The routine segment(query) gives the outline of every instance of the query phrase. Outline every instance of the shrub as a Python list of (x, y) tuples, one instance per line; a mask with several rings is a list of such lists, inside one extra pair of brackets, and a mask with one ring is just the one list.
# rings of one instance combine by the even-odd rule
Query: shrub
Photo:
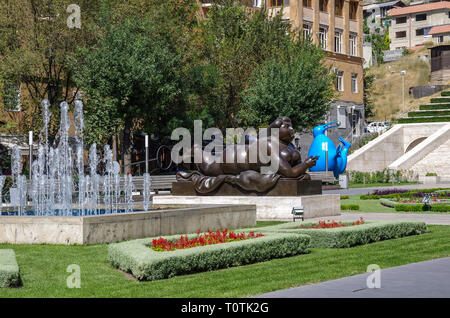
[(415, 117), (432, 116), (449, 116), (450, 114), (450, 110), (444, 110), (440, 111), (436, 110), (431, 110), (429, 111), (416, 111), (410, 112), (408, 113), (408, 117)]
[(16, 261), (15, 252), (11, 249), (0, 249), (0, 288), (11, 287), (15, 287), (20, 286), (21, 282), (19, 267)]
[(424, 211), (423, 206), (423, 204), (398, 204), (396, 205), (395, 206), (395, 210), (398, 211), (409, 212), (413, 212)]
[(444, 98), (440, 97), (442, 98), (431, 98), (430, 101), (432, 103), (450, 103), (450, 98)]
[[(315, 248), (345, 248), (369, 243), (384, 240), (425, 233), (427, 229), (425, 222), (397, 221), (376, 221), (374, 222), (367, 222), (361, 225), (328, 229), (301, 229), (299, 225), (303, 222), (291, 222), (265, 228), (264, 231), (269, 231), (281, 233), (290, 233), (305, 234), (311, 237), (311, 243), (310, 247)], [(312, 223), (308, 222), (304, 222), (305, 226)]]
[(341, 210), (358, 210), (360, 209), (359, 205), (355, 204), (350, 204), (348, 205), (341, 205)]
[(392, 200), (390, 200), (386, 198), (382, 198), (381, 197), (380, 202), (383, 206), (391, 207), (389, 208), (396, 208), (394, 207), (400, 203), (398, 203)]
[[(178, 275), (207, 271), (265, 261), (272, 259), (307, 253), (310, 241), (310, 237), (306, 235), (266, 232), (264, 236), (248, 240), (219, 244), (203, 246), (166, 252), (158, 252), (151, 249), (148, 245), (153, 238), (140, 239), (109, 245), (108, 250), (108, 257), (113, 266), (130, 273), (139, 280), (156, 280), (168, 278)], [(171, 240), (179, 238), (179, 236), (167, 236), (166, 239)], [(196, 237), (192, 234), (187, 237)]]
[(431, 211), (438, 212), (450, 212), (450, 205), (446, 205), (442, 204), (443, 205), (431, 205)]
[(437, 173), (433, 173), (430, 172), (426, 173), (426, 176), (437, 176)]
[(340, 198), (342, 200), (349, 199), (349, 196), (347, 195), (341, 195)]

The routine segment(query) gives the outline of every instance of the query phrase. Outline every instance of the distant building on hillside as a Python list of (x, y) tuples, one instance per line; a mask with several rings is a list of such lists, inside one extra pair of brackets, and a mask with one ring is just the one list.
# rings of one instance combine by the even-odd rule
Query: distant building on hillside
[(396, 8), (404, 7), (407, 5), (402, 1), (398, 0), (396, 1), (391, 1), (382, 3), (370, 4), (363, 6), (363, 14), (371, 33), (379, 33), (382, 28), (384, 30), (386, 26), (384, 23), (388, 14), (391, 9)]
[(438, 45), (431, 48), (431, 82), (436, 84), (443, 83), (450, 81), (450, 45)]
[[(389, 11), (388, 16), (392, 21), (390, 25), (389, 34), (391, 41), (390, 50), (406, 48), (412, 48), (423, 45), (424, 43), (433, 41), (434, 37), (436, 42), (444, 38), (445, 34), (449, 28), (441, 26), (450, 24), (450, 1), (443, 1), (441, 2), (434, 2), (399, 8), (394, 8)], [(437, 28), (430, 35), (430, 31), (437, 26)], [(444, 34), (434, 33), (444, 31)]]

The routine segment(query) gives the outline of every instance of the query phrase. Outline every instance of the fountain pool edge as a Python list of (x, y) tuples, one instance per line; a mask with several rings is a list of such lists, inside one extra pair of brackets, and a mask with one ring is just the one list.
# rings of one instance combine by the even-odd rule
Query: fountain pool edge
[(84, 245), (89, 244), (99, 244), (117, 242), (131, 239), (178, 234), (191, 233), (208, 230), (233, 229), (256, 225), (256, 205), (184, 205), (176, 209), (172, 203), (164, 210), (164, 205), (160, 205), (160, 210), (143, 212), (88, 216), (0, 216), (0, 243), (21, 244), (63, 244), (67, 245), (76, 244)]

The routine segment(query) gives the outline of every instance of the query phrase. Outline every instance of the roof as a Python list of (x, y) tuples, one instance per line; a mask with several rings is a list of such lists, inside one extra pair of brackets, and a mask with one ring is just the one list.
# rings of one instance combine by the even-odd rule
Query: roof
[(443, 25), (435, 26), (430, 29), (428, 33), (430, 35), (446, 33), (449, 33), (450, 31), (450, 24), (446, 24), (448, 25)]
[(363, 10), (370, 10), (372, 9), (386, 7), (393, 6), (400, 3), (400, 5), (406, 5), (400, 0), (396, 0), (398, 1), (391, 1), (377, 4), (373, 4), (365, 5), (363, 6)]
[(450, 9), (450, 2), (448, 1), (443, 1), (441, 2), (437, 2), (418, 5), (411, 6), (400, 8), (394, 8), (390, 10), (388, 16), (393, 16), (404, 15), (422, 12), (426, 12), (435, 10), (444, 9)]

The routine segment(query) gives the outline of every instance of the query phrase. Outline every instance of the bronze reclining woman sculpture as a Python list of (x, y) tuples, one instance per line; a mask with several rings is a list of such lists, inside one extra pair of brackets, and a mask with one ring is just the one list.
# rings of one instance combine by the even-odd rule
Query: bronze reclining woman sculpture
[[(267, 141), (267, 155), (279, 163), (277, 172), (270, 174), (264, 174), (260, 173), (261, 168), (270, 166), (270, 163), (262, 164), (258, 155), (255, 163), (249, 162), (250, 153), (254, 150), (257, 155), (259, 142), (254, 142), (247, 145), (237, 145), (227, 146), (222, 153), (222, 162), (217, 162), (214, 156), (207, 152), (202, 152), (202, 163), (196, 164), (198, 171), (188, 172), (177, 172), (177, 181), (189, 181), (193, 182), (197, 192), (203, 194), (212, 192), (219, 188), (223, 183), (227, 183), (235, 185), (247, 191), (254, 191), (260, 193), (266, 192), (274, 186), (280, 178), (294, 178), (298, 180), (310, 180), (310, 176), (305, 172), (310, 168), (314, 166), (318, 157), (310, 157), (304, 162), (302, 162), (300, 152), (296, 149), (289, 146), (295, 135), (295, 131), (292, 126), (291, 120), (287, 117), (278, 117), (269, 127)], [(279, 140), (273, 140), (269, 131), (274, 128), (279, 128)], [(275, 144), (276, 142), (279, 150), (273, 153), (271, 149), (276, 149)], [(256, 146), (256, 150), (251, 148)]]

